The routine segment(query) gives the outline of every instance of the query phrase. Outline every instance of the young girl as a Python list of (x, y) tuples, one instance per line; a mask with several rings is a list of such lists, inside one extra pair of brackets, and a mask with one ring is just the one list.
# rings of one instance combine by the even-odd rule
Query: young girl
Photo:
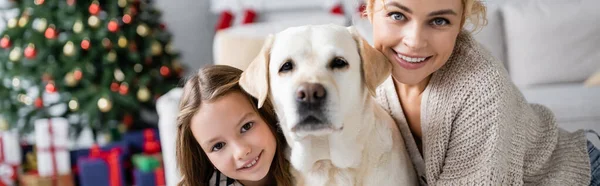
[(287, 144), (283, 135), (278, 129), (276, 117), (270, 102), (266, 102), (262, 108), (256, 109), (257, 101), (242, 90), (238, 83), (242, 71), (232, 67), (221, 65), (215, 65), (200, 69), (198, 73), (187, 80), (180, 103), (180, 113), (177, 119), (178, 132), (176, 151), (178, 165), (182, 176), (179, 186), (226, 186), (274, 185), (285, 186), (292, 185), (292, 179), (288, 171), (289, 163), (283, 154)]

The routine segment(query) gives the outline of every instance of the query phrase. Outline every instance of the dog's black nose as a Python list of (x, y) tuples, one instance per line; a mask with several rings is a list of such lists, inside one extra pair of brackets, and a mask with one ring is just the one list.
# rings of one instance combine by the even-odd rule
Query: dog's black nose
[(319, 103), (325, 99), (327, 94), (325, 89), (321, 84), (311, 83), (302, 83), (298, 88), (296, 92), (296, 97), (297, 101), (305, 103), (313, 104), (314, 103)]

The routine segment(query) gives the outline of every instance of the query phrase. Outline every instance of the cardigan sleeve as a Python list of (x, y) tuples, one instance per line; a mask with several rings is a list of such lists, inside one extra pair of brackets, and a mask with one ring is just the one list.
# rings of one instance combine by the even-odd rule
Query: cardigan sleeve
[[(427, 175), (432, 177), (433, 185), (519, 185), (523, 184), (522, 173), (523, 145), (510, 141), (523, 137), (516, 134), (513, 129), (518, 125), (522, 112), (526, 111), (523, 106), (520, 93), (512, 85), (509, 81), (502, 78), (483, 78), (474, 82), (467, 94), (455, 107), (451, 107), (454, 111), (454, 118), (452, 119), (446, 152), (441, 165), (427, 167), (441, 169), (437, 171), (427, 171), (433, 174), (440, 173), (436, 175)], [(500, 77), (497, 73), (490, 69), (486, 77)]]

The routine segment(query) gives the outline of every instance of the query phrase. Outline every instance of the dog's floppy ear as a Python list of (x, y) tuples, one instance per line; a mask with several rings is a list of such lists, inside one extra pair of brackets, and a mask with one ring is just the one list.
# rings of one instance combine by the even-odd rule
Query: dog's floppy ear
[(391, 66), (390, 62), (385, 55), (380, 52), (374, 48), (363, 38), (360, 35), (353, 26), (347, 28), (352, 35), (357, 44), (361, 60), (362, 69), (363, 73), (363, 77), (365, 84), (369, 91), (372, 96), (376, 96), (376, 88), (387, 79), (391, 72)]
[(244, 71), (241, 75), (239, 82), (240, 86), (248, 93), (257, 99), (258, 103), (257, 107), (261, 108), (267, 98), (269, 90), (269, 67), (268, 69), (271, 46), (275, 37), (271, 34), (267, 36), (260, 52)]

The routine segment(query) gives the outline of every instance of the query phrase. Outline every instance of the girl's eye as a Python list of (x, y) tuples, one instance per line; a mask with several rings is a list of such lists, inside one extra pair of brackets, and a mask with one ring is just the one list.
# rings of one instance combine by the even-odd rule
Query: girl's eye
[(216, 143), (212, 148), (213, 153), (215, 151), (217, 151), (223, 148), (225, 144), (226, 143), (220, 142), (218, 143)]
[(400, 21), (405, 19), (405, 17), (402, 13), (396, 12), (392, 12), (387, 15), (389, 16), (394, 20)]
[(442, 26), (450, 24), (448, 23), (450, 22), (446, 19), (441, 18), (437, 18), (435, 19), (430, 23), (433, 25), (438, 26)]
[(241, 129), (241, 132), (244, 133), (251, 129), (253, 127), (254, 123), (253, 122), (249, 122), (245, 124), (244, 124)]

